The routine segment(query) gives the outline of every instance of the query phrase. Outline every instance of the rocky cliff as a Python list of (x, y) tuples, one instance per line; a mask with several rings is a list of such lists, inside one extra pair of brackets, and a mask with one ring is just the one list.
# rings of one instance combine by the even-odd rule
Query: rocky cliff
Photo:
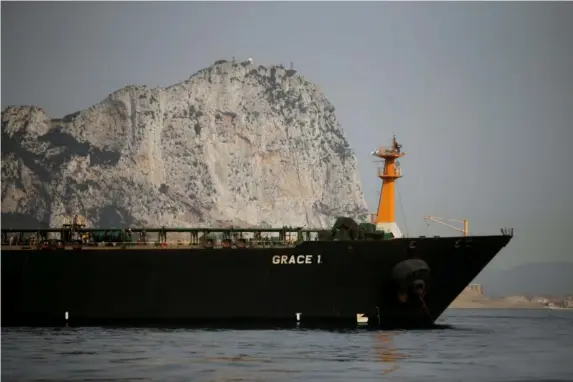
[(164, 88), (129, 86), (111, 94), (99, 104), (60, 119), (52, 119), (38, 107), (6, 107), (2, 114), (2, 226), (16, 228), (30, 225), (59, 226), (75, 214), (85, 215), (90, 226), (143, 226), (240, 225), (261, 226), (304, 225), (314, 227), (329, 226), (337, 215), (346, 215), (365, 220), (367, 211), (357, 172), (355, 157), (334, 114), (334, 108), (318, 88), (293, 70), (286, 70), (281, 66), (260, 66), (247, 62), (239, 63), (220, 61), (196, 73), (186, 81)]

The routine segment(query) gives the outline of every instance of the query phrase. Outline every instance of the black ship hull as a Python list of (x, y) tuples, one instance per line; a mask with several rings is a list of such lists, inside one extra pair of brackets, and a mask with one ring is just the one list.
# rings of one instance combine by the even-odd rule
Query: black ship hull
[[(2, 266), (2, 326), (27, 325), (198, 325), (246, 323), (256, 325), (356, 325), (358, 316), (369, 327), (418, 327), (432, 324), (450, 304), (510, 240), (510, 235), (455, 238), (409, 238), (375, 241), (309, 241), (292, 248), (152, 249), (29, 250), (4, 249), (1, 254)], [(396, 265), (411, 259), (422, 259), (430, 271), (423, 275), (402, 273), (402, 280), (396, 279)], [(416, 278), (423, 278), (425, 282), (424, 295), (408, 292), (406, 300), (398, 298), (401, 281), (409, 282)]]

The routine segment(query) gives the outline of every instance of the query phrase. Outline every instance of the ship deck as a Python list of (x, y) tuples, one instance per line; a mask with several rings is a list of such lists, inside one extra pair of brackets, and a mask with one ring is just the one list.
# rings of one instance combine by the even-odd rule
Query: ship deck
[[(135, 251), (140, 250), (158, 250), (181, 249), (197, 250), (206, 249), (219, 249), (223, 250), (236, 249), (248, 249), (293, 248), (297, 247), (297, 243), (280, 243), (266, 244), (247, 245), (244, 247), (233, 245), (230, 246), (216, 245), (210, 247), (199, 244), (186, 244), (168, 243), (167, 245), (147, 244), (141, 244), (137, 243), (129, 244), (118, 243), (115, 245), (84, 245), (81, 247), (81, 251), (106, 251), (131, 250)], [(3, 251), (7, 250), (12, 251), (16, 250), (21, 251), (28, 251), (42, 249), (37, 246), (23, 245), (2, 245), (0, 249)], [(66, 245), (59, 248), (50, 248), (45, 250), (80, 250), (72, 245)]]

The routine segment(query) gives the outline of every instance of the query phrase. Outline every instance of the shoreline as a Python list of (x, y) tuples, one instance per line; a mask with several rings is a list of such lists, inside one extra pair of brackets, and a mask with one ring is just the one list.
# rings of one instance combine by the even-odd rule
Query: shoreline
[(493, 305), (469, 305), (467, 306), (449, 306), (448, 309), (464, 310), (465, 309), (501, 309), (524, 310), (555, 310), (544, 306), (515, 306), (507, 305), (503, 306)]
[(504, 298), (490, 299), (485, 295), (469, 293), (463, 293), (455, 299), (448, 308), (453, 309), (527, 309), (531, 310), (550, 309), (546, 305), (528, 300), (524, 297), (520, 296), (509, 296)]

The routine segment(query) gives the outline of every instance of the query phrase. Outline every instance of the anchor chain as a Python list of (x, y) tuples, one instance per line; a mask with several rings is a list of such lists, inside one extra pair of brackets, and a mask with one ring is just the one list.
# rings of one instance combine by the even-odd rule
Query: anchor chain
[(422, 306), (421, 308), (424, 312), (430, 321), (430, 322), (434, 322), (434, 321), (430, 312), (424, 300), (425, 294), (419, 296), (420, 301)]

